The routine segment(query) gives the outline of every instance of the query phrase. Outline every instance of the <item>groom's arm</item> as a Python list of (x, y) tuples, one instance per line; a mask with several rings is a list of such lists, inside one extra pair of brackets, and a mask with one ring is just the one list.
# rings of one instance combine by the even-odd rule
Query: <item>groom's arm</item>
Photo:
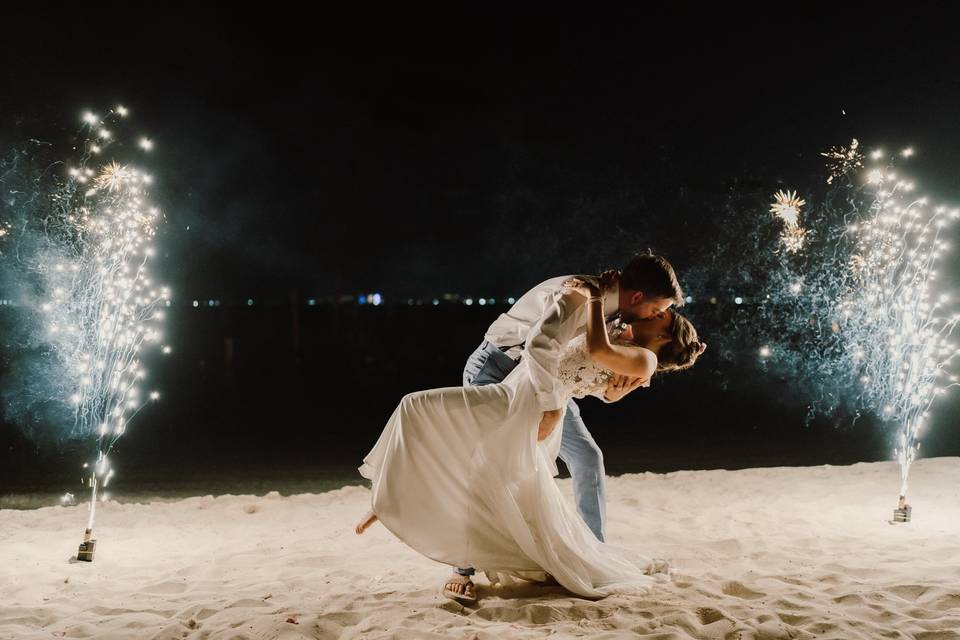
[(579, 313), (585, 300), (582, 295), (573, 291), (564, 289), (553, 294), (538, 322), (531, 327), (526, 340), (524, 355), (535, 390), (538, 403), (542, 411), (562, 410), (563, 395), (557, 376), (558, 363), (561, 350), (576, 333), (582, 322), (578, 322)]

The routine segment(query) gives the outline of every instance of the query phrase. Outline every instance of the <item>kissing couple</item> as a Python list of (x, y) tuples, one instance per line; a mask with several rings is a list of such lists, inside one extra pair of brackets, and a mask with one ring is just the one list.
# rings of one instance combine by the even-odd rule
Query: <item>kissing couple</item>
[[(584, 423), (575, 400), (591, 395), (607, 403), (616, 402), (638, 387), (647, 387), (654, 375), (691, 367), (706, 348), (692, 324), (672, 308), (683, 305), (683, 293), (671, 264), (661, 256), (645, 254), (633, 258), (622, 270), (610, 270), (599, 276), (564, 276), (548, 279), (526, 293), (490, 326), (484, 340), (466, 362), (462, 386), (427, 390), (404, 395), (358, 471), (372, 482), (371, 507), (354, 529), (360, 535), (377, 520), (415, 551), (456, 569), (439, 590), (442, 596), (468, 603), (478, 599), (472, 577), (480, 568), (492, 583), (513, 584), (517, 580), (558, 585), (589, 599), (616, 593), (645, 591), (656, 582), (669, 579), (669, 564), (604, 541), (605, 505), (603, 455)], [(576, 508), (571, 505), (556, 483), (557, 456), (565, 462), (572, 478)]]

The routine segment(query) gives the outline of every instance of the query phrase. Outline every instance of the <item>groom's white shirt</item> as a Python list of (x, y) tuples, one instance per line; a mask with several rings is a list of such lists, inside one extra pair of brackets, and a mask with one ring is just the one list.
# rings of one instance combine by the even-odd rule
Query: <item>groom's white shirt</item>
[[(572, 276), (561, 276), (544, 281), (526, 293), (506, 312), (500, 315), (488, 329), (484, 339), (500, 348), (507, 348), (507, 354), (514, 358), (523, 353), (542, 411), (562, 408), (563, 394), (557, 379), (557, 370), (561, 351), (568, 341), (586, 331), (586, 305), (583, 296), (564, 290), (561, 284)], [(619, 307), (619, 288), (615, 287), (604, 293), (604, 315), (609, 316), (617, 312)]]

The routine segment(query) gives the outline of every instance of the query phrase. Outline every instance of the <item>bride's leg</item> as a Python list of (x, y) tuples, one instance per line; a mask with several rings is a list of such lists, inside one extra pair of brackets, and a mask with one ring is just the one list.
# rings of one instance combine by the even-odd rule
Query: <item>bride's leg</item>
[(377, 516), (370, 510), (362, 517), (360, 521), (355, 528), (355, 533), (360, 536), (366, 529), (378, 520)]

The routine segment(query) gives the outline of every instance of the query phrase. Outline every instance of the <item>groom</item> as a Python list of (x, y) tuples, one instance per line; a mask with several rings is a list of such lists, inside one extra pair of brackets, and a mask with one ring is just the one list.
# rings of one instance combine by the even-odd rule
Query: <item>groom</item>
[[(572, 276), (561, 276), (543, 282), (526, 293), (489, 327), (484, 340), (468, 359), (463, 374), (464, 384), (481, 385), (501, 382), (519, 362), (521, 357), (528, 359), (529, 370), (543, 414), (539, 425), (538, 440), (544, 440), (563, 418), (563, 427), (559, 457), (566, 465), (571, 475), (578, 512), (599, 540), (604, 541), (605, 491), (602, 453), (584, 424), (578, 406), (572, 399), (562, 408), (562, 392), (556, 378), (559, 355), (568, 341), (586, 330), (586, 307), (571, 304), (570, 293), (563, 293), (561, 284)], [(664, 257), (640, 254), (613, 276), (614, 286), (604, 293), (604, 310), (608, 320), (618, 317), (625, 322), (655, 318), (673, 305), (683, 305), (683, 294), (672, 266)], [(476, 570), (472, 567), (457, 569), (444, 585), (442, 592), (449, 597), (471, 601), (476, 599), (472, 577)], [(608, 385), (603, 400), (609, 403), (617, 401), (647, 381), (617, 375)]]

